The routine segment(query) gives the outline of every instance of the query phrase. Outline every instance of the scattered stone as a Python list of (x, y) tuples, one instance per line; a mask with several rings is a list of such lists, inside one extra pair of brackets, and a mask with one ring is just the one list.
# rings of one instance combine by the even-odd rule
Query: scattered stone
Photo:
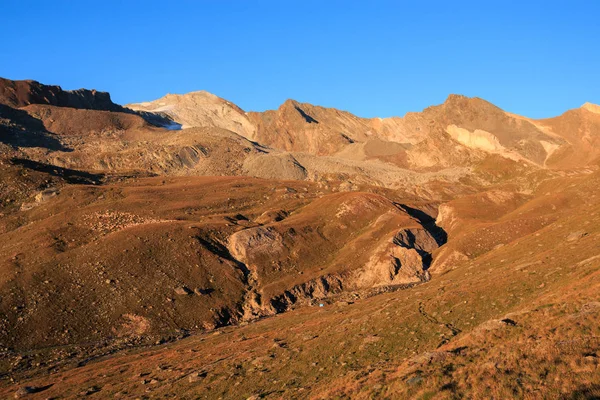
[(189, 295), (193, 293), (190, 289), (184, 286), (180, 286), (174, 289), (176, 294), (181, 296), (185, 296)]
[(424, 379), (420, 376), (415, 376), (406, 380), (406, 383), (410, 385), (415, 385), (420, 384), (423, 380)]
[(512, 326), (516, 326), (517, 324), (517, 322), (511, 319), (507, 318), (503, 319), (500, 321), (507, 325)]
[(211, 288), (195, 288), (194, 291), (195, 294), (200, 296), (204, 295), (208, 295), (215, 291)]
[(256, 367), (261, 367), (267, 362), (271, 360), (271, 358), (267, 356), (260, 356), (262, 357), (257, 357), (253, 360), (251, 362), (252, 365)]
[(54, 188), (50, 188), (42, 191), (35, 196), (35, 201), (39, 203), (47, 200), (50, 198), (55, 196), (59, 194), (59, 193), (58, 189)]
[(587, 232), (583, 231), (577, 231), (569, 234), (566, 238), (567, 241), (570, 242), (578, 240), (587, 235)]
[(14, 397), (17, 398), (22, 398), (28, 396), (26, 395), (37, 393), (42, 391), (46, 389), (52, 385), (48, 386), (42, 387), (29, 386), (25, 386), (20, 388), (15, 392)]
[(35, 391), (33, 387), (29, 387), (27, 386), (25, 387), (19, 388), (15, 393), (14, 397), (16, 398), (20, 398), (24, 397), (29, 394), (34, 393), (35, 393)]
[(290, 214), (284, 210), (269, 210), (260, 215), (255, 221), (256, 223), (261, 224), (266, 224), (274, 222), (278, 222), (283, 220)]
[(196, 372), (189, 375), (188, 376), (188, 382), (192, 383), (197, 382), (206, 377), (207, 373), (205, 372)]
[(82, 396), (87, 396), (91, 395), (100, 391), (100, 388), (96, 386), (92, 386), (83, 391), (79, 393)]

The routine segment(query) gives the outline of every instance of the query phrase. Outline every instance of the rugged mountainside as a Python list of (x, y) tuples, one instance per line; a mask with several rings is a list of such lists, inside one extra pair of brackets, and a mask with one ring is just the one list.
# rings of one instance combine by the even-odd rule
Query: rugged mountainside
[(249, 118), (258, 126), (254, 139), (262, 143), (268, 144), (274, 147), (290, 151), (305, 152), (320, 155), (330, 155), (334, 154), (348, 144), (366, 140), (371, 133), (367, 122), (347, 112), (299, 103), (293, 100), (287, 100), (277, 110), (260, 113), (250, 113)]
[(111, 111), (124, 111), (123, 107), (112, 102), (109, 93), (93, 90), (81, 89), (73, 91), (65, 91), (59, 86), (45, 85), (33, 80), (16, 81), (0, 78), (0, 103), (14, 108), (18, 108), (33, 104), (37, 104), (84, 109)]
[(533, 120), (506, 112), (481, 99), (452, 95), (442, 104), (400, 117), (367, 120), (343, 111), (288, 100), (276, 110), (246, 113), (232, 103), (205, 92), (166, 96), (155, 101), (122, 107), (111, 102), (109, 94), (86, 90), (68, 91), (36, 82), (0, 79), (0, 396), (70, 398), (94, 395), (98, 397), (265, 398), (505, 398), (509, 397), (584, 398), (598, 394), (600, 348), (597, 342), (599, 251), (600, 113), (592, 103), (554, 118)]
[(565, 140), (567, 144), (556, 149), (555, 151), (547, 161), (547, 164), (555, 168), (574, 168), (593, 164), (597, 165), (600, 158), (600, 106), (587, 103), (579, 109), (569, 110), (560, 116), (553, 118), (541, 120), (537, 124), (553, 134), (559, 136)]
[[(51, 192), (47, 190), (16, 217), (6, 217), (0, 227), (4, 240), (0, 255), (3, 267), (0, 283), (4, 317), (0, 330), (2, 342), (19, 349), (100, 340), (115, 333), (120, 325), (130, 323), (125, 314), (144, 320), (147, 326), (142, 333), (160, 333), (175, 327), (188, 330), (225, 325), (283, 311), (295, 305), (346, 291), (354, 291), (426, 281), (431, 255), (443, 241), (434, 239), (430, 227), (387, 198), (371, 193), (341, 193), (316, 195), (314, 184), (296, 182), (284, 187), (256, 179), (172, 178), (166, 182), (158, 177), (128, 186), (109, 184), (96, 187), (70, 187)], [(358, 247), (367, 249), (358, 256), (353, 250)], [(31, 244), (26, 249), (19, 246), (24, 240)], [(15, 313), (9, 309), (16, 306), (21, 312)], [(71, 328), (66, 332), (60, 328), (67, 325)], [(59, 302), (52, 294), (60, 294)]]
[[(288, 100), (276, 110), (246, 113), (229, 102), (204, 92), (195, 92), (185, 95), (169, 95), (153, 102), (129, 105), (136, 109), (164, 112), (183, 127), (216, 126), (233, 131), (251, 140), (283, 151), (313, 154), (319, 156), (334, 156), (338, 159), (357, 161), (378, 160), (410, 170), (438, 169), (460, 166), (471, 166), (492, 153), (507, 159), (526, 162), (543, 167), (552, 156), (549, 166), (574, 165), (562, 160), (573, 146), (569, 140), (573, 130), (566, 126), (560, 126), (559, 117), (547, 120), (536, 121), (508, 113), (481, 99), (452, 95), (441, 105), (431, 107), (419, 113), (409, 113), (403, 117), (366, 119), (357, 117), (347, 112)], [(581, 109), (596, 115), (594, 105), (587, 105)], [(580, 167), (593, 160), (585, 158), (579, 160)], [(585, 148), (594, 148), (587, 143)], [(591, 125), (598, 126), (595, 120)]]
[(165, 115), (176, 123), (167, 126), (171, 129), (211, 126), (226, 129), (251, 139), (256, 128), (249, 121), (244, 111), (232, 103), (205, 91), (198, 91), (183, 95), (169, 94), (155, 101), (126, 105), (130, 109), (150, 112)]

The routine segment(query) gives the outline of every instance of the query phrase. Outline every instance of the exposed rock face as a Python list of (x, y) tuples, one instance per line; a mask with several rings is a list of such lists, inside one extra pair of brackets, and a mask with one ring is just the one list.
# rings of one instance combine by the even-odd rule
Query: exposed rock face
[(38, 193), (35, 197), (35, 201), (39, 203), (46, 201), (51, 198), (56, 196), (59, 194), (59, 190), (55, 188), (50, 188), (42, 191)]
[[(443, 104), (427, 108), (421, 113), (411, 113), (411, 123), (408, 114), (405, 118), (414, 129), (418, 127), (433, 134), (440, 132), (446, 133), (454, 140), (469, 149), (478, 150), (488, 153), (499, 154), (509, 159), (524, 159), (542, 166), (548, 154), (540, 141), (555, 144), (564, 143), (561, 139), (548, 134), (527, 119), (507, 113), (485, 100), (457, 95), (450, 95)], [(467, 161), (468, 158), (453, 151), (446, 155), (440, 154), (441, 161), (455, 163), (459, 160)], [(446, 144), (442, 144), (442, 148), (434, 143), (429, 143), (430, 147), (440, 150), (444, 147), (447, 151), (452, 148)], [(430, 121), (429, 126), (425, 125), (424, 121)]]
[(247, 175), (268, 179), (286, 179), (303, 180), (307, 178), (307, 173), (306, 168), (299, 163), (290, 153), (271, 153), (269, 154), (261, 154), (255, 157), (248, 157), (245, 161), (243, 167)]
[(295, 305), (305, 303), (310, 303), (316, 300), (321, 300), (336, 294), (341, 293), (344, 289), (344, 280), (337, 276), (332, 276), (326, 275), (295, 286), (281, 294), (272, 298), (265, 308), (272, 311), (273, 313), (282, 312)]
[[(343, 158), (365, 160), (374, 158), (409, 168), (429, 168), (473, 164), (489, 153), (498, 154), (509, 159), (518, 160), (523, 159), (542, 165), (554, 149), (564, 143), (558, 136), (549, 134), (527, 119), (509, 114), (482, 99), (451, 95), (442, 105), (430, 107), (419, 113), (409, 113), (403, 118), (379, 118), (369, 119), (359, 118), (347, 112), (288, 100), (277, 109), (259, 113), (248, 113), (249, 120), (257, 127), (254, 140), (282, 150), (305, 152), (318, 155), (337, 155)], [(447, 136), (465, 147), (454, 149)], [(471, 154), (474, 149), (484, 154)]]
[(450, 135), (454, 139), (460, 143), (468, 147), (483, 150), (489, 152), (500, 152), (503, 150), (503, 146), (499, 142), (497, 137), (486, 131), (477, 129), (472, 132), (466, 129), (457, 127), (458, 126), (452, 124), (448, 126), (446, 130)]
[(275, 255), (283, 249), (283, 241), (282, 237), (275, 229), (266, 227), (259, 227), (257, 228), (244, 230), (236, 233), (230, 236), (228, 247), (232, 255), (238, 260), (247, 264), (255, 255), (260, 254), (261, 256), (271, 254)]
[(32, 104), (20, 109), (25, 111), (32, 117), (41, 121), (45, 130), (51, 133), (63, 136), (80, 136), (84, 131), (86, 136), (90, 136), (106, 134), (131, 130), (138, 130), (149, 127), (147, 123), (141, 116), (129, 113), (89, 109), (78, 109), (66, 107), (60, 107), (48, 105)]
[(255, 138), (255, 126), (251, 123), (243, 110), (234, 104), (226, 100), (205, 91), (198, 91), (182, 95), (174, 94), (169, 94), (159, 99), (148, 102), (130, 104), (126, 106), (134, 110), (150, 112), (168, 116), (168, 118), (179, 124), (182, 129), (194, 127), (216, 127), (229, 130), (249, 139)]
[(452, 206), (447, 204), (440, 205), (438, 215), (436, 219), (436, 225), (443, 227), (447, 231), (451, 231), (454, 225), (456, 217)]
[(600, 113), (600, 105), (595, 104), (587, 102), (583, 104), (581, 108), (594, 113)]
[(59, 86), (45, 85), (33, 80), (14, 81), (2, 78), (0, 78), (0, 103), (11, 107), (18, 108), (33, 104), (49, 105), (61, 107), (69, 107), (73, 108), (110, 111), (124, 111), (124, 108), (112, 102), (109, 93), (92, 90), (82, 89), (71, 91), (65, 91)]
[(570, 110), (557, 117), (535, 121), (540, 128), (545, 130), (549, 133), (563, 138), (567, 143), (555, 149), (547, 160), (546, 165), (552, 168), (557, 168), (564, 169), (585, 166), (596, 163), (600, 160), (600, 117), (599, 106), (588, 103), (581, 108)]
[[(268, 225), (241, 230), (228, 238), (228, 248), (231, 255), (247, 266), (251, 276), (253, 294), (247, 298), (248, 311), (245, 316), (267, 315), (287, 309), (295, 304), (329, 297), (345, 291), (360, 291), (419, 283), (429, 280), (428, 269), (432, 259), (432, 254), (439, 246), (428, 225), (410, 216), (405, 208), (396, 206), (383, 197), (364, 193), (344, 193), (324, 198), (282, 220), (272, 220)], [(366, 249), (358, 256), (350, 250), (362, 246)], [(407, 228), (398, 230), (399, 225)]]
[(347, 112), (312, 105), (291, 100), (287, 100), (276, 110), (272, 110), (261, 113), (248, 113), (249, 118), (257, 127), (254, 140), (283, 150), (305, 152), (320, 155), (327, 155), (334, 154), (345, 146), (354, 142), (367, 140), (371, 128), (363, 120)]
[[(246, 175), (270, 179), (315, 180), (349, 188), (372, 184), (411, 192), (432, 199), (440, 199), (440, 184), (460, 192), (465, 177), (472, 176), (484, 185), (497, 178), (499, 170), (510, 169), (509, 174), (527, 174), (526, 169), (516, 171), (515, 162), (532, 168), (559, 168), (592, 163), (600, 154), (595, 149), (600, 123), (589, 105), (560, 119), (533, 121), (507, 113), (481, 99), (452, 95), (443, 104), (398, 118), (359, 118), (347, 112), (288, 100), (277, 109), (260, 113), (246, 113), (232, 103), (206, 92), (195, 92), (184, 95), (168, 95), (156, 101), (132, 105), (135, 111), (116, 106), (102, 94), (92, 91), (63, 92), (59, 87), (41, 85), (37, 82), (3, 80), (3, 103), (0, 107), (0, 129), (7, 133), (0, 141), (23, 148), (45, 148), (52, 151), (35, 160), (68, 168), (101, 170), (113, 172), (125, 169), (144, 170), (163, 175)], [(152, 125), (171, 129), (175, 126), (189, 128), (184, 131), (167, 132)], [(583, 135), (575, 134), (568, 127), (577, 122)]]
[(354, 286), (362, 288), (379, 286), (408, 284), (421, 282), (429, 280), (429, 274), (427, 270), (431, 262), (431, 254), (438, 246), (434, 238), (425, 229), (407, 229), (399, 232), (390, 240), (384, 243), (377, 248), (367, 263), (355, 276)]
[[(91, 91), (65, 92), (33, 82), (3, 82), (0, 127), (0, 361), (6, 376), (49, 397), (81, 397), (101, 391), (104, 397), (143, 396), (156, 387), (155, 395), (192, 397), (212, 393), (234, 398), (270, 396), (295, 397), (409, 397), (429, 392), (476, 398), (490, 397), (490, 392), (461, 392), (460, 377), (496, 377), (501, 363), (507, 391), (495, 393), (501, 398), (528, 395), (516, 376), (525, 367), (538, 381), (525, 382), (534, 394), (555, 383), (549, 398), (570, 394), (561, 376), (580, 376), (583, 382), (599, 382), (597, 348), (580, 339), (598, 333), (599, 263), (600, 115), (592, 104), (547, 120), (535, 121), (509, 114), (480, 99), (451, 95), (445, 103), (401, 118), (363, 119), (342, 111), (289, 101), (276, 110), (247, 115), (230, 103), (206, 93), (163, 97), (164, 104), (143, 105), (144, 118), (164, 116), (187, 129), (175, 131), (147, 124), (140, 114), (110, 110), (109, 100)], [(163, 342), (192, 333), (190, 340), (79, 365), (132, 345)], [(246, 326), (201, 332), (285, 311), (303, 305), (319, 306)], [(551, 357), (563, 343), (582, 343), (582, 349)], [(81, 382), (94, 382), (94, 386), (81, 393)], [(0, 384), (0, 398), (9, 392)], [(143, 376), (142, 385), (130, 384)], [(535, 346), (522, 346), (535, 338)]]
[[(235, 168), (203, 168), (207, 173), (224, 174), (243, 174), (266, 178), (330, 180), (336, 176), (391, 187), (409, 176), (409, 171), (445, 173), (443, 180), (458, 180), (458, 168), (476, 168), (495, 156), (495, 169), (505, 168), (516, 161), (540, 167), (560, 168), (591, 164), (600, 154), (595, 150), (600, 122), (594, 105), (588, 104), (554, 119), (535, 121), (507, 113), (482, 99), (451, 95), (443, 104), (401, 117), (364, 119), (343, 111), (287, 100), (276, 110), (246, 113), (234, 104), (204, 91), (189, 93), (185, 95), (168, 95), (155, 101), (130, 105), (141, 115), (112, 103), (108, 94), (89, 90), (65, 91), (57, 86), (47, 86), (34, 81), (13, 81), (2, 79), (0, 89), (1, 117), (9, 123), (0, 123), (1, 129), (9, 129), (12, 135), (3, 141), (20, 146), (44, 147), (54, 150), (68, 150), (46, 133), (76, 137), (127, 131), (128, 147), (120, 146), (125, 134), (103, 156), (111, 160), (90, 160), (102, 153), (90, 152), (97, 144), (85, 148), (86, 168), (100, 168), (108, 164), (113, 169), (132, 162), (131, 153), (136, 146), (138, 157), (154, 158), (153, 173), (189, 173), (170, 166), (172, 162), (161, 157), (148, 157), (142, 148), (155, 140), (144, 132), (152, 129), (145, 121), (170, 129), (174, 127), (212, 129), (223, 129), (260, 144), (259, 149), (266, 157), (244, 156), (237, 159)], [(205, 154), (191, 154), (184, 148), (196, 148), (191, 135), (177, 136), (176, 154), (182, 152), (183, 169), (193, 169)], [(139, 164), (134, 168), (150, 168), (146, 162)], [(30, 132), (28, 140), (20, 133), (25, 130)], [(152, 151), (153, 156), (163, 152), (165, 148)], [(572, 129), (573, 124), (579, 124), (579, 129)]]

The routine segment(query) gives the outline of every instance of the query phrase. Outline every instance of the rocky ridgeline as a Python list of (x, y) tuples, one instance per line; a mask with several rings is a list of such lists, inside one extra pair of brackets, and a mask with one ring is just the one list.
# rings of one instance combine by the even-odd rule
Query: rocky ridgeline
[(0, 78), (0, 104), (4, 104), (14, 108), (18, 108), (33, 104), (52, 105), (52, 106), (109, 111), (117, 111), (122, 112), (127, 110), (123, 107), (113, 103), (108, 92), (100, 92), (95, 90), (81, 89), (70, 91), (63, 90), (60, 86), (49, 85), (45, 85), (33, 80), (16, 81)]

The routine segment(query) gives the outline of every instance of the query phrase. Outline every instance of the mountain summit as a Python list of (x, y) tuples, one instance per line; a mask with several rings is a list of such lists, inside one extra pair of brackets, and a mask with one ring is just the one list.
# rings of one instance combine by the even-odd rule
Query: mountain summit
[(165, 115), (180, 125), (182, 129), (207, 126), (223, 128), (234, 132), (246, 137), (252, 137), (255, 129), (242, 109), (230, 102), (206, 91), (197, 91), (181, 95), (175, 94), (169, 94), (159, 99), (152, 101), (132, 104), (128, 104), (127, 107), (134, 110), (145, 111)]

